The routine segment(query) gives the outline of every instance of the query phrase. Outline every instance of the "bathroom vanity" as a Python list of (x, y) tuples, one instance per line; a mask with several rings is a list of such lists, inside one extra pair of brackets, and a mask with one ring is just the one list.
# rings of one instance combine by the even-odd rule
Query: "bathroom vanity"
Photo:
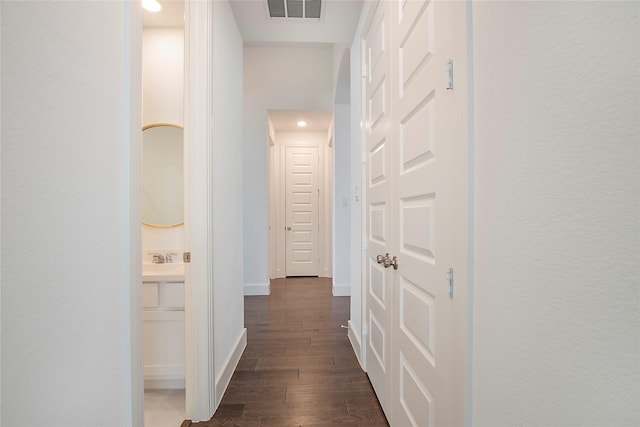
[(184, 329), (184, 264), (172, 263), (170, 264), (143, 264), (142, 298), (143, 302), (143, 334), (144, 374), (145, 388), (184, 388), (185, 371), (184, 366), (184, 342), (185, 338)]

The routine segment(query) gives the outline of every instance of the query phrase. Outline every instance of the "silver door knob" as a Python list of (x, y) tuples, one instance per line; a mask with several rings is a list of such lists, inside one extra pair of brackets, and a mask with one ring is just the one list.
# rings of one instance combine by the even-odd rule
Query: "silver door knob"
[(387, 252), (384, 256), (380, 255), (379, 254), (376, 258), (376, 262), (377, 260), (378, 264), (382, 264), (385, 268), (393, 267), (394, 271), (398, 269), (398, 257), (389, 258), (389, 253)]
[[(392, 266), (393, 266), (394, 270), (397, 270), (398, 268), (398, 263), (397, 258), (396, 256), (392, 256), (394, 257), (389, 261), (389, 265)], [(386, 264), (385, 267), (388, 267)]]
[(394, 270), (398, 270), (398, 261), (396, 255), (392, 258), (389, 257), (389, 253), (387, 253), (383, 256), (381, 255), (377, 255), (376, 260), (378, 264), (383, 264), (384, 268), (389, 268), (387, 267), (393, 266)]

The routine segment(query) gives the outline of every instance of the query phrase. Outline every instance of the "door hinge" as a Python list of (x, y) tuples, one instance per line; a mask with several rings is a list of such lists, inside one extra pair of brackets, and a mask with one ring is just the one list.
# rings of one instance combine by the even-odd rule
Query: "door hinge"
[(191, 261), (191, 253), (189, 252), (184, 252), (183, 255), (183, 263), (190, 263)]
[(448, 292), (450, 298), (453, 298), (453, 270), (452, 268), (448, 268), (447, 273)]
[(452, 59), (448, 59), (446, 63), (446, 72), (447, 84), (446, 89), (453, 89), (453, 64)]
[(368, 336), (368, 323), (364, 322), (363, 324), (362, 322), (362, 335), (364, 336)]
[(366, 164), (367, 158), (366, 152), (365, 154), (363, 151), (362, 156), (362, 164)]
[(368, 72), (366, 64), (363, 64), (362, 67), (362, 78), (367, 78), (368, 76)]

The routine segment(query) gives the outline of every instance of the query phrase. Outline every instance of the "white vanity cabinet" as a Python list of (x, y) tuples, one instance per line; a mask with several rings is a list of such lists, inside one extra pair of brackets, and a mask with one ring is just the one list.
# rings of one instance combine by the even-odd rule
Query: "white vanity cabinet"
[(142, 285), (143, 315), (143, 348), (145, 388), (184, 388), (184, 380), (185, 376), (184, 363), (185, 336), (184, 331), (184, 282), (166, 281), (145, 282)]

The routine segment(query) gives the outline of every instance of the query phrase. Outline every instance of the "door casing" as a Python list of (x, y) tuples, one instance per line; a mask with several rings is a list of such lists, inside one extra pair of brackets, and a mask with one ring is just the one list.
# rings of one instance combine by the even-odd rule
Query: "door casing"
[[(331, 198), (331, 176), (332, 172), (330, 138), (330, 133), (320, 132), (270, 132), (269, 141), (273, 141), (273, 146), (268, 148), (273, 151), (273, 156), (269, 155), (269, 211), (271, 215), (269, 220), (270, 230), (270, 237), (269, 248), (275, 248), (275, 254), (270, 254), (271, 265), (269, 269), (272, 274), (270, 278), (286, 278), (285, 257), (286, 228), (285, 207), (286, 181), (285, 177), (286, 147), (305, 146), (317, 146), (320, 162), (318, 183), (320, 192), (319, 205), (319, 228), (320, 232), (319, 249), (319, 277), (331, 277), (332, 268), (331, 263), (332, 245)], [(316, 134), (312, 139), (308, 136), (312, 134)]]

